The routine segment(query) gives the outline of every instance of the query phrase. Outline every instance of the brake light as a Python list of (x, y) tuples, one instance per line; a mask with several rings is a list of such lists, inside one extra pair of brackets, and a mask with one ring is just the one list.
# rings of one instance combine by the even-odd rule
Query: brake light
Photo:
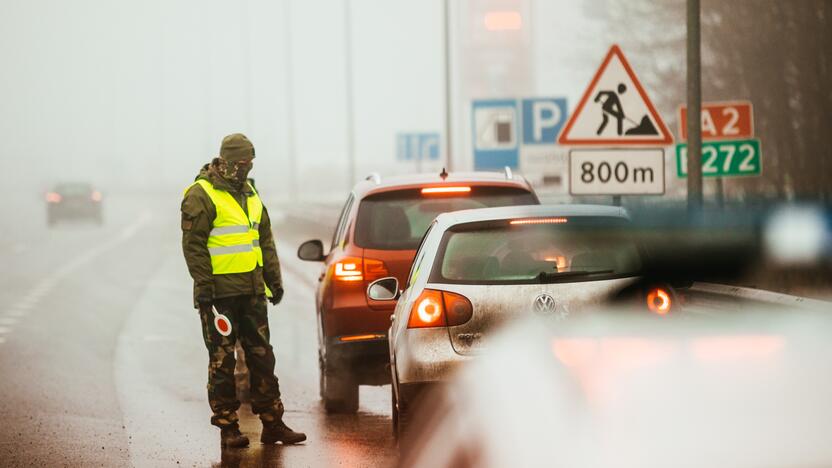
[(418, 298), (412, 308), (408, 324), (408, 328), (420, 328), (441, 327), (447, 325), (444, 309), (442, 294), (440, 291), (426, 289)]
[(424, 188), (420, 191), (423, 195), (440, 194), (466, 194), (471, 192), (471, 187), (467, 186), (448, 186), (444, 187), (432, 187)]
[(559, 217), (549, 217), (547, 218), (537, 218), (517, 219), (510, 221), (510, 225), (525, 225), (548, 224), (565, 224), (569, 221), (567, 218)]
[(334, 276), (336, 280), (343, 281), (361, 281), (363, 280), (372, 281), (389, 275), (386, 265), (381, 260), (371, 259), (363, 259), (355, 257), (347, 257), (334, 264)]
[(408, 323), (408, 328), (427, 328), (462, 325), (472, 318), (473, 310), (471, 302), (464, 296), (452, 292), (425, 289), (413, 305)]
[(486, 30), (491, 31), (508, 31), (519, 30), (522, 28), (523, 22), (521, 14), (516, 11), (491, 11), (486, 13), (483, 20)]
[(93, 191), (91, 195), (91, 200), (95, 202), (100, 202), (102, 199), (102, 195), (100, 192), (96, 191)]
[(62, 197), (59, 193), (50, 192), (46, 194), (46, 201), (49, 203), (59, 203), (62, 201)]
[(334, 264), (334, 275), (336, 280), (345, 281), (359, 281), (363, 280), (362, 267), (362, 262), (360, 258), (346, 258)]
[(672, 301), (670, 293), (666, 289), (659, 287), (651, 289), (646, 296), (647, 308), (652, 312), (658, 315), (666, 315), (671, 311)]

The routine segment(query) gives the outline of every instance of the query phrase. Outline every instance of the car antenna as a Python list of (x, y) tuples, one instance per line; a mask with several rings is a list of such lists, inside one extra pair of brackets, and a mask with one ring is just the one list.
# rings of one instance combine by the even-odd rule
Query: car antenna
[(439, 173), (440, 178), (444, 181), (448, 176), (449, 175), (445, 168), (443, 166), (443, 168), (440, 174)]

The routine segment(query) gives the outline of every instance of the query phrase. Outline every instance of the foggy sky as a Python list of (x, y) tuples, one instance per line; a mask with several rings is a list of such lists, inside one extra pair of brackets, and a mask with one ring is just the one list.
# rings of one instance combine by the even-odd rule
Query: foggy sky
[[(90, 180), (107, 189), (121, 188), (178, 190), (190, 181), (202, 164), (217, 154), (222, 135), (241, 130), (251, 138), (258, 149), (254, 175), (261, 187), (266, 180), (272, 197), (284, 197), (289, 186), (288, 159), (289, 130), (294, 129), (294, 150), (301, 187), (312, 197), (334, 191), (339, 198), (346, 190), (346, 140), (344, 18), (346, 2), (338, 0), (271, 1), (163, 0), (131, 1), (89, 0), (3, 0), (0, 18), (0, 106), (0, 162), (13, 176), (10, 184), (40, 194), (57, 180)], [(444, 131), (444, 63), (442, 55), (442, 2), (438, 0), (355, 0), (351, 1), (355, 147), (359, 177), (373, 170), (389, 174), (413, 169), (395, 161), (395, 134), (406, 131)], [(569, 97), (571, 109), (606, 48), (606, 43), (581, 40), (581, 11), (571, 1), (531, 1), (533, 49), (533, 93)], [(468, 118), (468, 102), (454, 102), (454, 150), (461, 165), (470, 164), (470, 146), (462, 122)], [(293, 79), (294, 120), (287, 115), (287, 81)], [(465, 83), (454, 82), (454, 94), (459, 94)], [(292, 40), (288, 57), (286, 37)], [(464, 19), (455, 17), (454, 28)]]

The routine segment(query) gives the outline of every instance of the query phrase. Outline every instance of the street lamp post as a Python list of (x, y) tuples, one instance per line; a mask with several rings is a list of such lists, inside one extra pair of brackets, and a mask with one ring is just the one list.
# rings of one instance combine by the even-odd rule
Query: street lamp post
[(344, 35), (345, 61), (346, 121), (347, 171), (348, 180), (347, 189), (350, 190), (356, 181), (356, 166), (354, 146), (354, 133), (355, 129), (354, 120), (354, 98), (352, 62), (352, 44), (351, 21), (351, 0), (345, 0), (344, 5)]
[(450, 0), (444, 0), (443, 5), (444, 37), (443, 35), (444, 57), (444, 90), (445, 112), (445, 152), (446, 166), (448, 171), (453, 170), (452, 155), (452, 114), (451, 97), (452, 93), (451, 86), (451, 52), (450, 39), (451, 29), (450, 18), (451, 14), (450, 9)]
[(288, 185), (289, 189), (289, 201), (296, 201), (298, 196), (298, 179), (295, 149), (295, 134), (296, 128), (294, 110), (294, 89), (292, 41), (291, 0), (284, 1), (284, 59), (286, 64), (285, 71), (285, 101), (287, 124), (287, 148), (289, 181)]

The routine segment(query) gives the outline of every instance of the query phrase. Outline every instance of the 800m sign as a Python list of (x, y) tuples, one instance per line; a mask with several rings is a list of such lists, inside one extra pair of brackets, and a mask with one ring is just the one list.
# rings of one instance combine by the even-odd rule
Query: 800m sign
[[(759, 140), (754, 139), (750, 140), (712, 141), (702, 143), (702, 176), (707, 177), (744, 176), (760, 175), (761, 171), (761, 157)], [(677, 175), (681, 178), (687, 177), (687, 144), (680, 144), (676, 146), (677, 167)]]
[(574, 195), (655, 195), (664, 193), (664, 154), (662, 149), (588, 149), (584, 150), (571, 150), (569, 156), (570, 172), (570, 193)]

